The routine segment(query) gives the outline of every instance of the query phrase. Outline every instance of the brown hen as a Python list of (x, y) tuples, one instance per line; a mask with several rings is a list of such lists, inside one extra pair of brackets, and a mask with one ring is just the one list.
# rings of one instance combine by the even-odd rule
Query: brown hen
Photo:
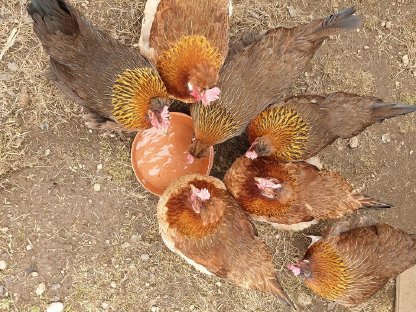
[(320, 220), (335, 219), (354, 212), (361, 208), (388, 208), (392, 205), (380, 202), (360, 193), (354, 192), (350, 184), (338, 173), (326, 170), (319, 170), (314, 166), (304, 162), (282, 163), (272, 158), (262, 157), (252, 160), (245, 157), (240, 157), (234, 162), (225, 175), (224, 182), (228, 190), (243, 208), (254, 220), (267, 222), (280, 229), (298, 231), (306, 228)]
[(345, 306), (353, 306), (365, 302), (378, 291), (392, 278), (416, 264), (416, 239), (414, 235), (410, 235), (400, 229), (396, 229), (387, 224), (380, 223), (367, 217), (357, 217), (334, 224), (322, 238), (310, 246), (302, 260), (287, 267), (296, 275), (301, 275), (309, 288), (316, 294)]
[(356, 135), (374, 123), (405, 114), (416, 112), (416, 106), (403, 104), (387, 103), (375, 97), (369, 96), (362, 96), (341, 92), (325, 96), (311, 95), (297, 96), (286, 99), (270, 107), (256, 117), (249, 125), (247, 129), (249, 139), (252, 144), (246, 156), (253, 159), (259, 156), (272, 156), (282, 161), (304, 160), (315, 155), (338, 138), (350, 138)]
[(279, 284), (276, 278), (276, 272), (272, 263), (272, 256), (264, 244), (255, 235), (255, 230), (244, 212), (235, 200), (227, 191), (223, 183), (214, 177), (195, 174), (182, 177), (167, 188), (158, 203), (157, 212), (160, 233), (167, 247), (203, 273), (224, 278), (241, 287), (271, 293), (287, 304), (293, 305), (290, 300)]
[(184, 102), (191, 103), (202, 100), (204, 106), (219, 97), (219, 90), (216, 86), (218, 81), (218, 75), (227, 54), (228, 46), (229, 17), (231, 13), (231, 0), (147, 0), (145, 7), (140, 40), (140, 51), (155, 65), (171, 96)]
[(135, 130), (151, 127), (151, 125), (166, 127), (168, 122), (166, 114), (170, 102), (167, 98), (167, 91), (162, 81), (155, 70), (140, 54), (121, 44), (88, 22), (81, 13), (63, 0), (32, 0), (28, 5), (27, 9), (34, 22), (33, 27), (43, 46), (50, 57), (50, 69), (49, 78), (72, 100), (87, 108), (91, 112), (87, 117), (89, 126), (96, 128), (102, 128), (122, 130)]
[(328, 36), (339, 33), (344, 29), (356, 28), (361, 25), (361, 19), (353, 14), (356, 10), (349, 8), (322, 19), (316, 20), (310, 23), (292, 28), (276, 28), (249, 39), (248, 42), (254, 42), (235, 54), (231, 56), (221, 71), (219, 85), (222, 90), (221, 99), (208, 106), (198, 104), (191, 107), (191, 113), (194, 121), (195, 139), (191, 146), (189, 151), (194, 157), (201, 158), (208, 155), (208, 147), (225, 141), (242, 133), (249, 122), (282, 94), (299, 77), (314, 54)]

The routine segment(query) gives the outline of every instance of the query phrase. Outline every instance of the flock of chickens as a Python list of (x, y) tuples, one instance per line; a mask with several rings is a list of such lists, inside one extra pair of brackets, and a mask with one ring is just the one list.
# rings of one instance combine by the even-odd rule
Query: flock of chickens
[(321, 237), (315, 237), (301, 260), (287, 267), (296, 275), (301, 275), (309, 289), (325, 298), (346, 306), (357, 305), (367, 300), (391, 279), (416, 263), (416, 237), (365, 216), (344, 217), (361, 208), (387, 208), (391, 206), (354, 191), (349, 183), (337, 173), (320, 169), (304, 161), (313, 156), (338, 138), (350, 138), (375, 122), (415, 111), (416, 106), (388, 103), (372, 96), (360, 96), (341, 92), (328, 95), (304, 95), (283, 99), (282, 93), (294, 83), (325, 39), (344, 30), (361, 27), (362, 21), (352, 8), (344, 9), (333, 15), (291, 28), (280, 27), (259, 33), (250, 33), (229, 48), (229, 22), (232, 12), (231, 0), (148, 0), (145, 6), (139, 53), (123, 45), (92, 25), (74, 7), (62, 0), (32, 0), (27, 9), (34, 22), (34, 29), (50, 58), (49, 78), (70, 98), (88, 109), (87, 121), (90, 127), (127, 131), (134, 131), (154, 127), (166, 131), (169, 126), (169, 107), (173, 100), (189, 103), (194, 125), (194, 138), (190, 144), (188, 162), (207, 156), (209, 147), (241, 134), (246, 128), (251, 145), (246, 154), (236, 160), (226, 174), (223, 182), (213, 177), (195, 174), (181, 177), (168, 188), (158, 202), (157, 213), (161, 235), (167, 247), (204, 273), (225, 278), (239, 286), (271, 293), (289, 305), (295, 306), (278, 282), (271, 254), (264, 243), (256, 236), (256, 230), (250, 220), (268, 222), (280, 229), (299, 231), (321, 220), (338, 219)]

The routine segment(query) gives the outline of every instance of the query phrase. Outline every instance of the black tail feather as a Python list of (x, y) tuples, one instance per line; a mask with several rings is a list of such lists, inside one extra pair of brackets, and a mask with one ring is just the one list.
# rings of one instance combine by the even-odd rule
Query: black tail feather
[(399, 103), (390, 103), (378, 102), (374, 104), (373, 104), (371, 108), (372, 110), (372, 115), (374, 119), (374, 120), (381, 121), (401, 115), (404, 115), (410, 113), (416, 112), (416, 105), (411, 105)]
[(35, 22), (35, 30), (50, 34), (56, 34), (58, 31), (66, 35), (72, 35), (78, 31), (79, 27), (76, 17), (73, 13), (73, 8), (63, 0), (32, 0), (27, 6), (28, 15), (29, 14)]
[(361, 17), (356, 15), (352, 15), (357, 11), (351, 7), (349, 8), (345, 8), (336, 13), (329, 16), (324, 19), (321, 26), (321, 29), (334, 28), (352, 29), (360, 27), (363, 23)]
[(353, 196), (361, 203), (362, 207), (362, 208), (373, 209), (383, 209), (395, 207), (391, 204), (382, 202), (364, 194), (354, 194)]

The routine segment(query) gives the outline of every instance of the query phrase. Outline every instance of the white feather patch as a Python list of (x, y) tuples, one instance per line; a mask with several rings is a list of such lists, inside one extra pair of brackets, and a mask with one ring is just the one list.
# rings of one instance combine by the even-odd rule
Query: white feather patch
[(233, 12), (233, 7), (232, 0), (230, 0), (229, 3), (229, 17), (231, 17)]
[(139, 45), (140, 53), (150, 61), (154, 61), (155, 57), (155, 53), (154, 49), (150, 47), (150, 38), (152, 26), (157, 12), (157, 9), (161, 0), (147, 0), (144, 8), (143, 15), (141, 33), (139, 41)]
[(309, 222), (302, 222), (295, 224), (290, 225), (284, 224), (272, 223), (272, 226), (277, 229), (281, 230), (290, 231), (301, 231), (317, 223), (319, 221), (315, 220), (313, 220)]
[(318, 222), (317, 220), (313, 220), (308, 222), (300, 222), (296, 224), (281, 224), (273, 222), (264, 217), (256, 216), (253, 215), (252, 217), (255, 221), (264, 222), (271, 224), (273, 228), (280, 230), (289, 231), (300, 231), (305, 229), (317, 223)]

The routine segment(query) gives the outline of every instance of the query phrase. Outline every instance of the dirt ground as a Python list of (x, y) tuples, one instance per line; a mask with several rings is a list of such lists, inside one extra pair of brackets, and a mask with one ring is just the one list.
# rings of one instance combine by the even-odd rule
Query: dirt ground
[[(288, 311), (276, 299), (270, 296), (237, 288), (222, 280), (200, 274), (167, 249), (159, 237), (155, 213), (157, 198), (144, 190), (135, 180), (129, 161), (130, 138), (117, 134), (92, 131), (83, 125), (82, 109), (64, 98), (62, 94), (41, 75), (47, 67), (47, 58), (32, 30), (31, 21), (25, 10), (26, 0), (0, 0), (0, 48), (3, 53), (0, 65), (0, 258), (8, 267), (0, 272), (0, 311), (43, 311), (51, 301), (62, 301), (68, 311)], [(373, 94), (390, 101), (416, 103), (416, 4), (414, 0), (380, 1), (235, 0), (232, 33), (234, 39), (247, 30), (260, 30), (276, 26), (290, 26), (324, 16), (340, 8), (353, 4), (365, 18), (365, 25), (361, 30), (343, 34), (326, 42), (291, 93), (326, 93), (341, 90), (365, 94)], [(411, 232), (416, 232), (416, 207), (413, 201), (416, 193), (416, 118), (414, 114), (372, 126), (358, 137), (358, 148), (351, 148), (347, 140), (339, 140), (320, 155), (325, 166), (341, 171), (355, 187), (372, 196), (393, 203), (396, 207), (378, 214), (382, 220)], [(259, 233), (273, 253), (280, 280), (301, 311), (349, 311), (312, 295), (297, 278), (290, 276), (284, 266), (303, 254), (308, 242), (304, 235), (277, 231), (260, 224)], [(98, 0), (94, 1), (73, 1), (87, 16), (122, 42), (137, 47), (143, 1)], [(246, 140), (237, 138), (216, 148), (215, 176), (222, 177), (231, 162), (247, 148)], [(393, 312), (394, 284), (393, 280), (367, 304), (357, 307), (354, 311)], [(319, 226), (308, 230), (306, 234), (319, 234)], [(41, 294), (42, 282), (46, 290)]]

